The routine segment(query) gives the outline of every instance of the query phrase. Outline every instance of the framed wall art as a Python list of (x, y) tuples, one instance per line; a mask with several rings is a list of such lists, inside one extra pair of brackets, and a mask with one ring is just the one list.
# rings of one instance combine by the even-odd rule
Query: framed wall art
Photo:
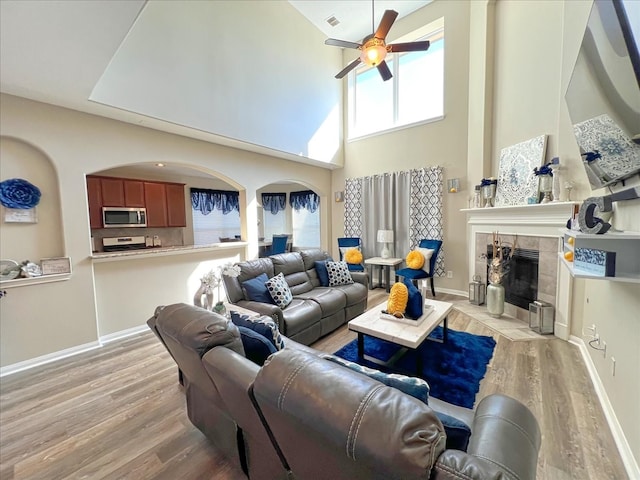
[(526, 141), (501, 149), (495, 206), (527, 205), (529, 197), (538, 198), (538, 179), (534, 174), (533, 169), (542, 166), (546, 151), (547, 135), (545, 134)]

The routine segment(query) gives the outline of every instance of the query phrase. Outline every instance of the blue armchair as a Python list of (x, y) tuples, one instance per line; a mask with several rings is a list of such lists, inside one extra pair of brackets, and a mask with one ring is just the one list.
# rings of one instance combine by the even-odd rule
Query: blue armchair
[(438, 255), (443, 242), (440, 240), (424, 239), (419, 242), (419, 248), (426, 248), (434, 250), (430, 260), (430, 264), (429, 273), (421, 269), (404, 268), (396, 271), (396, 282), (401, 277), (407, 278), (411, 280), (413, 284), (417, 286), (418, 280), (429, 278), (433, 297), (435, 298), (435, 293), (433, 276)]
[(263, 256), (267, 257), (268, 256), (284, 253), (286, 252), (288, 239), (288, 235), (273, 235), (272, 240), (272, 244), (270, 247), (266, 247)]
[[(339, 257), (342, 262), (343, 256), (345, 251), (350, 248), (359, 248), (362, 252), (362, 245), (360, 237), (342, 237), (337, 239), (339, 248)], [(364, 266), (360, 264), (347, 264), (350, 271), (364, 271)]]

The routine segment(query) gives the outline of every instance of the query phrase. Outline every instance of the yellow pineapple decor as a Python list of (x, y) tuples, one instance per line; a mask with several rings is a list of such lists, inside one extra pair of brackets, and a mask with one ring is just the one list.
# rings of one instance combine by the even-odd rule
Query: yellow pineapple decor
[(363, 256), (360, 250), (356, 248), (352, 248), (345, 251), (344, 257), (345, 261), (350, 264), (358, 264), (362, 263), (363, 259)]
[(420, 269), (424, 266), (425, 258), (423, 254), (419, 251), (413, 250), (407, 256), (405, 260), (408, 268), (415, 269)]
[(387, 306), (387, 312), (392, 315), (397, 314), (395, 313), (404, 314), (405, 313), (408, 300), (408, 290), (405, 284), (398, 282), (391, 287), (388, 301)]

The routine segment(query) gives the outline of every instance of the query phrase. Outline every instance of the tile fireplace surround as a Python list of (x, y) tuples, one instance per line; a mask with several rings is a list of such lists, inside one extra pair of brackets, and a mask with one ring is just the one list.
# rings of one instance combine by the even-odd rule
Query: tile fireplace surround
[[(554, 333), (560, 338), (567, 339), (569, 332), (568, 300), (567, 295), (570, 280), (561, 267), (558, 254), (562, 249), (562, 230), (571, 216), (574, 208), (578, 204), (574, 202), (552, 202), (547, 204), (467, 209), (461, 210), (467, 214), (467, 238), (469, 249), (468, 256), (470, 277), (478, 273), (486, 284), (486, 260), (479, 257), (482, 253), (486, 254), (487, 246), (491, 244), (492, 232), (498, 232), (503, 242), (513, 243), (514, 236), (517, 235), (517, 247), (539, 251), (538, 300), (550, 303), (555, 307), (556, 313)], [(528, 323), (528, 310), (509, 304), (505, 304), (505, 313)]]

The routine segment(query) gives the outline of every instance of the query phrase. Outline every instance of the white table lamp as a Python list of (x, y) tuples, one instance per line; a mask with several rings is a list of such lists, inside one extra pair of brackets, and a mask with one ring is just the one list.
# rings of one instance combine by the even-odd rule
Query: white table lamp
[(390, 257), (391, 253), (388, 244), (394, 242), (394, 232), (391, 230), (378, 230), (377, 235), (377, 241), (384, 244), (384, 247), (381, 252), (381, 257), (386, 259)]

